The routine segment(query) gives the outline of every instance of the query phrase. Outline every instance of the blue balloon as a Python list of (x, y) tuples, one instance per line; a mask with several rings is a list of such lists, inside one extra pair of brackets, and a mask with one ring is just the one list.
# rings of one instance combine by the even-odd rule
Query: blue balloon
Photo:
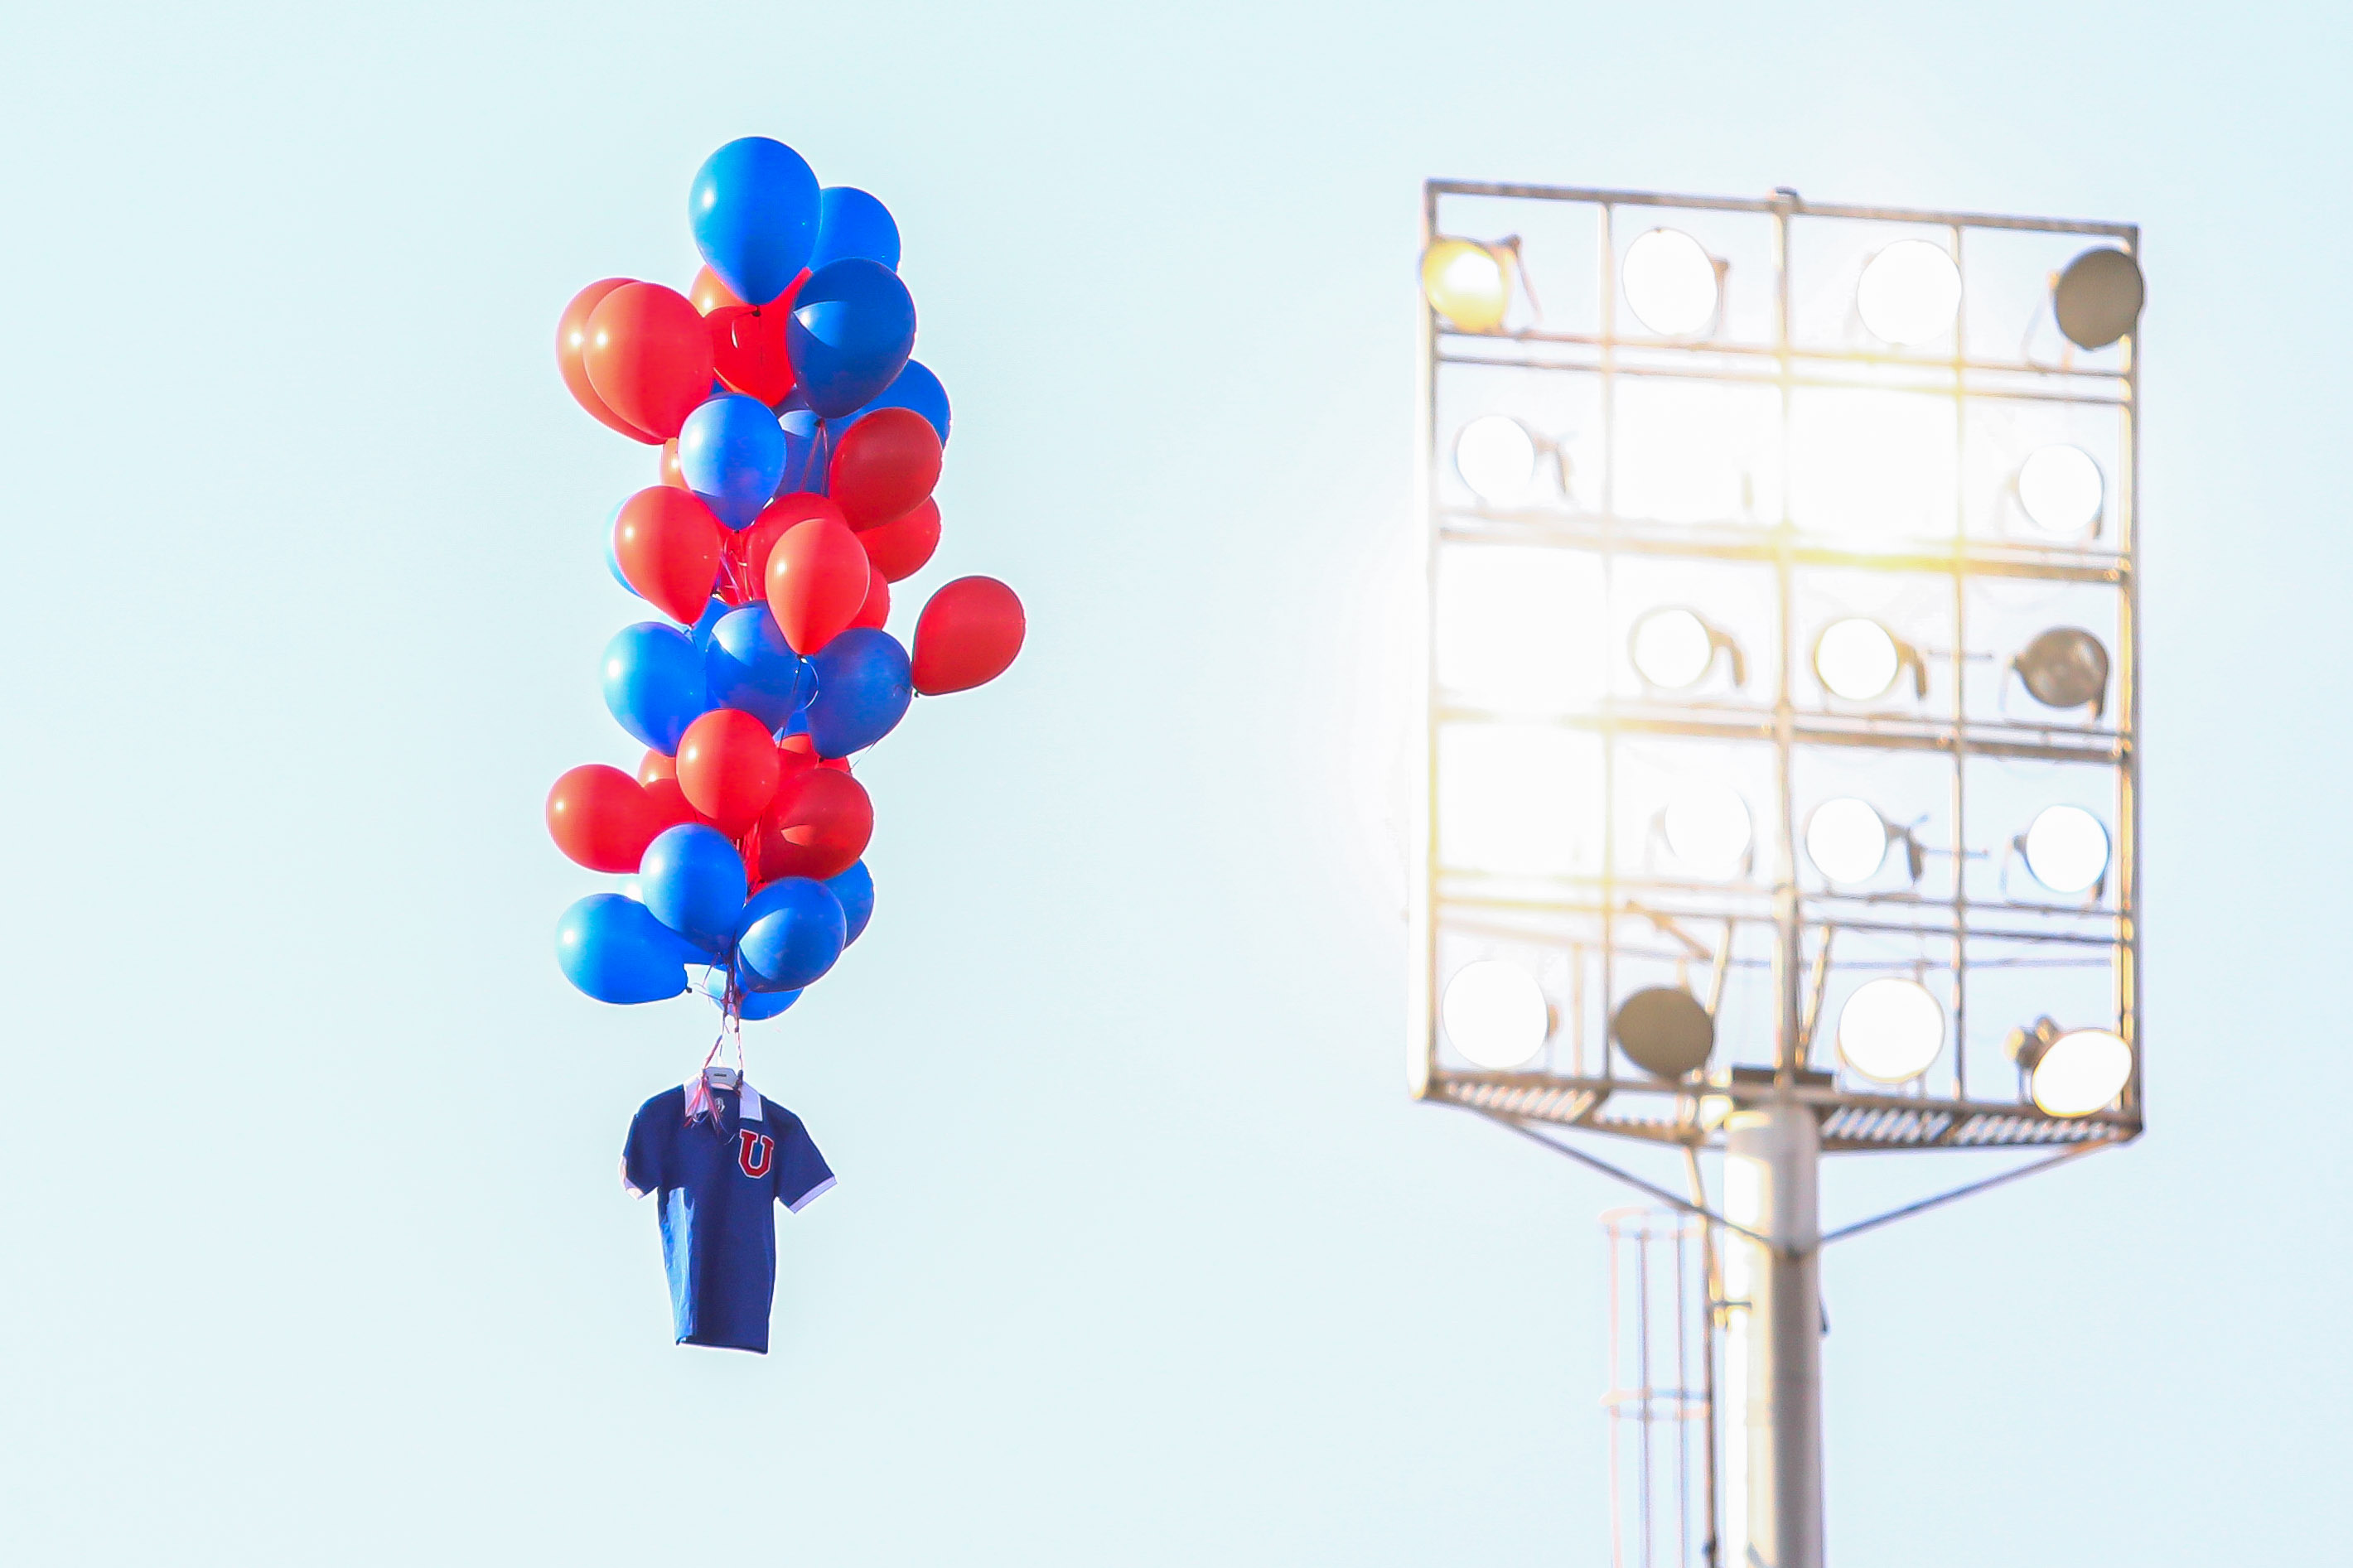
[(709, 707), (702, 655), (686, 632), (664, 623), (642, 622), (624, 628), (608, 642), (604, 657), (603, 690), (607, 708), (624, 729), (648, 746), (665, 754), (674, 754), (685, 729)]
[(731, 611), (719, 621), (703, 656), (709, 695), (715, 705), (748, 711), (773, 732), (786, 723), (814, 691), (815, 676), (802, 658), (792, 651), (764, 601)]
[(737, 972), (747, 989), (765, 991), (799, 990), (823, 975), (836, 962), (846, 941), (846, 920), (841, 905), (823, 883), (807, 878), (788, 877), (766, 885), (742, 910), (742, 932), (736, 946)]
[(617, 893), (600, 893), (581, 899), (565, 910), (556, 931), (556, 949), (560, 967), (573, 985), (597, 1001), (618, 1005), (643, 1004), (680, 994), (687, 986), (685, 945), (642, 904)]
[(870, 259), (895, 271), (901, 258), (901, 237), (894, 220), (882, 202), (861, 189), (846, 187), (824, 187), (820, 193), (818, 239), (807, 264), (814, 271), (838, 260), (857, 258)]
[(780, 992), (747, 991), (739, 997), (738, 1016), (744, 1021), (760, 1021), (778, 1016), (792, 1006), (803, 994), (798, 989)]
[(913, 300), (895, 274), (876, 261), (855, 258), (834, 262), (809, 277), (797, 294), (792, 317), (786, 324), (786, 347), (800, 390), (811, 408), (828, 420), (849, 415), (886, 390), (905, 364), (915, 338), (916, 321)]
[(756, 398), (729, 393), (704, 402), (688, 416), (678, 436), (678, 460), (681, 477), (729, 529), (739, 530), (749, 524), (775, 495), (787, 460), (787, 441), (776, 415)]
[(843, 907), (846, 922), (845, 946), (858, 939), (870, 921), (874, 903), (874, 888), (871, 873), (861, 859), (823, 883)]
[(807, 710), (808, 731), (821, 757), (845, 757), (879, 741), (899, 723), (912, 700), (911, 667), (908, 654), (888, 632), (870, 627), (854, 627), (839, 635), (810, 660), (817, 672), (818, 690)]
[(626, 577), (619, 564), (615, 546), (615, 534), (621, 508), (626, 505), (626, 500), (615, 508), (607, 520), (602, 536), (604, 556), (609, 571), (617, 584), (633, 595), (642, 597)]
[(645, 850), (638, 874), (646, 907), (659, 922), (709, 955), (724, 952), (738, 931), (747, 886), (744, 863), (734, 845), (715, 828), (696, 822), (672, 827), (657, 836)]
[(688, 633), (690, 639), (698, 650), (707, 652), (711, 637), (719, 621), (734, 608), (721, 598), (714, 596), (708, 602), (703, 611)]
[(843, 428), (848, 428), (871, 413), (884, 407), (905, 407), (920, 414), (932, 425), (944, 445), (947, 440), (951, 418), (949, 400), (942, 384), (925, 365), (911, 359), (887, 389), (844, 421)]
[(801, 272), (816, 243), (820, 205), (818, 182), (806, 162), (789, 147), (765, 137), (746, 137), (722, 146), (702, 164), (690, 193), (690, 222), (699, 252), (722, 281), (747, 304), (763, 305), (777, 299)]

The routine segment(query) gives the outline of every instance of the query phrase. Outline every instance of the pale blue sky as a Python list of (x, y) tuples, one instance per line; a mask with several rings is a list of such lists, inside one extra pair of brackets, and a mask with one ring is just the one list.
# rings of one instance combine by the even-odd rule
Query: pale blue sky
[[(26, 7), (0, 23), (0, 447), (9, 896), (0, 907), (0, 1542), (24, 1563), (631, 1563), (723, 1552), (824, 1564), (1528, 1564), (1604, 1562), (1600, 1180), (1403, 1090), (1389, 701), (1410, 582), (1413, 265), (1419, 180), (1493, 177), (2126, 218), (2146, 226), (2149, 1135), (2141, 1145), (1843, 1246), (1828, 1262), (1831, 1551), (1845, 1563), (2284, 1562), (2343, 1539), (2346, 1055), (2326, 972), (2344, 931), (2343, 744), (2327, 738), (2353, 549), (2341, 519), (2347, 22), (2333, 9), (2047, 5), (923, 7), (846, 6)], [(982, 570), (1017, 584), (1032, 612), (1030, 649), (999, 686), (923, 706), (872, 761), (879, 914), (849, 962), (753, 1045), (753, 1080), (806, 1117), (843, 1182), (785, 1230), (773, 1356), (673, 1350), (651, 1214), (618, 1193), (613, 1162), (633, 1107), (700, 1059), (708, 1005), (601, 1009), (565, 985), (549, 950), (556, 913), (600, 881), (555, 854), (538, 813), (564, 767), (635, 755), (597, 700), (596, 652), (630, 611), (597, 558), (598, 522), (650, 465), (571, 405), (550, 353), (564, 301), (597, 276), (691, 277), (684, 192), (709, 149), (757, 132), (894, 208), (929, 362), (956, 398), (937, 580)]]

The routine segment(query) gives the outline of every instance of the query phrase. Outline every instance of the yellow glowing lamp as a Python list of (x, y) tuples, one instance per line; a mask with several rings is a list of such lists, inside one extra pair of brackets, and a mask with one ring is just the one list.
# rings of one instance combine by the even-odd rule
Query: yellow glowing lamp
[(1441, 237), (1433, 240), (1424, 253), (1421, 267), (1422, 289), (1429, 304), (1459, 331), (1474, 333), (1493, 332), (1502, 326), (1510, 305), (1511, 287), (1504, 255), (1498, 247), (1460, 237)]

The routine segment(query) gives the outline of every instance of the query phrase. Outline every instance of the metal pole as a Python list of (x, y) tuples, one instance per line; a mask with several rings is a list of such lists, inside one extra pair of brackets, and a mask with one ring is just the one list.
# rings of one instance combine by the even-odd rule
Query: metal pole
[(1774, 1240), (1771, 1248), (1737, 1234), (1726, 1237), (1726, 1381), (1740, 1415), (1728, 1434), (1727, 1536), (1740, 1552), (1737, 1568), (1823, 1568), (1824, 1553), (1817, 1180), (1820, 1138), (1811, 1108), (1785, 1100), (1733, 1115), (1726, 1124), (1725, 1200), (1729, 1218)]

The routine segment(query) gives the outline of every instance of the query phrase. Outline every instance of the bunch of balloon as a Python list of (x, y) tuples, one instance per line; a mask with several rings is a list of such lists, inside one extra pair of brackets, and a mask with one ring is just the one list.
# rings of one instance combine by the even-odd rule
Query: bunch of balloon
[(892, 587), (926, 565), (941, 536), (934, 500), (951, 416), (941, 382), (912, 356), (917, 315), (901, 278), (899, 229), (881, 201), (851, 186), (822, 187), (802, 157), (780, 142), (754, 136), (728, 143), (704, 162), (689, 193), (689, 222), (705, 266), (684, 294), (655, 282), (607, 278), (579, 291), (558, 322), (558, 362), (566, 387), (590, 415), (622, 436), (660, 449), (658, 482), (623, 500), (607, 522), (607, 563), (620, 583), (663, 616), (622, 628), (604, 650), (603, 697), (616, 721), (646, 749), (635, 773), (593, 763), (565, 772), (548, 795), (545, 820), (556, 846), (581, 867), (632, 879), (572, 904), (557, 925), (558, 963), (576, 988), (601, 1002), (641, 1005), (700, 988), (733, 1020), (774, 1017), (829, 969), (868, 925), (875, 891), (864, 861), (875, 815), (850, 760), (894, 731), (916, 696), (961, 691), (996, 678), (1018, 654), (1026, 620), (1013, 590), (989, 577), (962, 577), (937, 589), (916, 619), (912, 652), (888, 631)]

